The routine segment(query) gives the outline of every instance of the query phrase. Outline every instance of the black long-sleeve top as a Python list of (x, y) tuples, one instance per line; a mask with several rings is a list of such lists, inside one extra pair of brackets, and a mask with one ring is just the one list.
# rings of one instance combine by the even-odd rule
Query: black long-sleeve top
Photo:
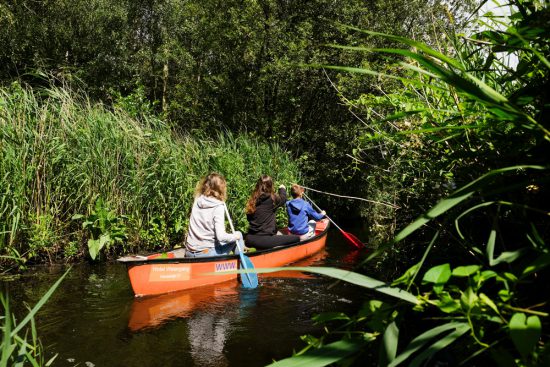
[(247, 218), (249, 222), (249, 229), (248, 234), (257, 235), (274, 235), (277, 233), (276, 222), (276, 218), (275, 214), (277, 209), (285, 204), (287, 199), (287, 191), (283, 188), (279, 188), (278, 193), (274, 195), (274, 201), (270, 194), (262, 194), (258, 199), (256, 203), (256, 211), (251, 214), (247, 214)]

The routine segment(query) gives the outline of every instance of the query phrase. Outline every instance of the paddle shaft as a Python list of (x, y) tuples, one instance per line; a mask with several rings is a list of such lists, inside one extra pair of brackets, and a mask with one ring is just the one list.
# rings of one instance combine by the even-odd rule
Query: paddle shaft
[[(349, 240), (352, 244), (358, 248), (364, 247), (364, 244), (360, 241), (358, 239), (354, 239), (351, 234), (349, 234), (343, 230), (325, 213), (325, 217), (343, 234), (345, 238)], [(304, 193), (303, 196), (309, 200), (317, 209), (317, 210), (322, 211), (322, 209), (309, 197)]]
[[(328, 216), (325, 212), (325, 217), (338, 229), (342, 232), (345, 232)], [(303, 196), (307, 198), (317, 209), (317, 210), (321, 211), (323, 210), (304, 193)]]
[[(239, 255), (241, 260), (242, 267), (246, 270), (248, 270), (247, 262), (244, 253), (244, 243), (242, 243), (242, 248), (241, 245), (241, 241), (243, 240), (237, 240), (236, 243), (237, 247), (239, 251)], [(248, 284), (252, 287), (256, 282), (257, 284), (257, 278), (256, 274), (252, 275), (245, 271), (245, 275), (248, 281)], [(226, 205), (224, 204), (224, 209), (228, 219), (233, 234), (235, 234), (235, 229), (233, 223)], [(252, 277), (256, 277), (254, 283)], [(250, 262), (252, 269), (254, 265)]]

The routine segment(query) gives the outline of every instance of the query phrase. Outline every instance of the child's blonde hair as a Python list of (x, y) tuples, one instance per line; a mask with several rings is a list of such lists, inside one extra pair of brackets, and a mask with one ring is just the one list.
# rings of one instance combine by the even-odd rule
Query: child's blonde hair
[(211, 173), (200, 181), (197, 185), (195, 192), (195, 197), (202, 195), (209, 197), (213, 197), (219, 200), (224, 201), (227, 199), (226, 182), (225, 178), (221, 175), (215, 172)]

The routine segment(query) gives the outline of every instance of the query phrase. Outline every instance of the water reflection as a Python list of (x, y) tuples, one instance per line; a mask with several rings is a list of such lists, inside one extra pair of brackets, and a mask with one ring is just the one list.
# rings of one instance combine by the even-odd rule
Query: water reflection
[[(302, 347), (301, 335), (320, 332), (320, 327), (312, 323), (311, 316), (320, 312), (353, 312), (359, 308), (366, 295), (356, 286), (342, 282), (336, 287), (330, 287), (335, 280), (309, 273), (283, 272), (260, 275), (261, 286), (253, 290), (243, 289), (237, 280), (177, 293), (145, 298), (134, 298), (125, 268), (116, 264), (82, 264), (74, 267), (57, 291), (36, 316), (37, 331), (46, 350), (46, 360), (58, 354), (54, 365), (60, 367), (86, 366), (88, 362), (98, 366), (120, 367), (193, 366), (264, 366), (274, 360), (284, 358)], [(35, 272), (28, 272), (18, 281), (0, 282), (10, 294), (14, 311), (20, 321), (28, 312), (24, 304), (34, 305), (65, 269), (37, 268)], [(342, 237), (335, 233), (327, 250), (294, 265), (303, 266), (320, 266), (353, 267), (355, 254), (350, 253), (349, 244), (336, 242)]]
[(224, 347), (228, 334), (231, 329), (231, 323), (227, 314), (219, 316), (208, 313), (198, 312), (188, 320), (190, 352), (196, 366), (205, 366), (209, 365), (220, 366), (228, 366), (229, 363), (224, 353)]
[(195, 289), (161, 295), (157, 296), (141, 298), (135, 298), (131, 308), (128, 326), (131, 331), (138, 331), (142, 329), (158, 327), (164, 323), (175, 318), (182, 318), (191, 316), (195, 310), (200, 311), (201, 308), (206, 308), (214, 304), (218, 305), (222, 304), (227, 306), (238, 301), (238, 282), (234, 280), (220, 284), (201, 287)]

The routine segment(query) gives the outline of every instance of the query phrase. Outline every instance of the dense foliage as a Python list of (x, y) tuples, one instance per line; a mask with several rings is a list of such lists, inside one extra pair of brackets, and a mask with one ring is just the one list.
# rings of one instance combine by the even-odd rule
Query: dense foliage
[[(398, 80), (379, 95), (362, 95), (356, 103), (381, 118), (367, 120), (370, 131), (363, 135), (356, 153), (361, 160), (373, 159), (370, 154), (378, 148), (384, 151), (375, 158), (380, 166), (371, 169), (373, 178), (387, 183), (384, 189), (370, 181), (373, 195), (386, 195), (385, 189), (395, 190), (394, 194), (429, 202), (445, 191), (449, 193), (370, 255), (369, 261), (387, 252), (411, 267), (406, 271), (399, 265), (397, 275), (384, 282), (356, 273), (323, 269), (310, 270), (382, 292), (386, 297), (371, 300), (355, 315), (336, 313), (318, 315), (315, 320), (326, 325), (327, 335), (306, 337), (307, 347), (295, 357), (272, 365), (278, 366), (303, 365), (316, 366), (339, 362), (343, 365), (368, 363), (392, 366), (407, 364), (414, 366), (440, 364), (457, 365), (545, 366), (550, 364), (548, 286), (550, 260), (549, 237), (550, 193), (548, 186), (550, 135), (548, 116), (550, 78), (549, 7), (539, 1), (516, 1), (508, 17), (488, 15), (480, 20), (482, 27), (470, 29), (467, 34), (447, 34), (435, 48), (408, 38), (358, 30), (374, 37), (380, 37), (401, 43), (402, 48), (369, 49), (352, 48), (356, 51), (380, 52), (398, 56), (391, 73), (362, 69), (352, 70)], [(368, 344), (378, 344), (381, 351), (375, 360)], [(506, 61), (513, 56), (517, 62)]]
[(87, 243), (93, 259), (103, 246), (115, 254), (139, 248), (144, 251), (172, 246), (182, 242), (196, 185), (199, 179), (210, 171), (221, 172), (228, 180), (228, 205), (239, 228), (245, 229), (247, 224), (244, 213), (245, 202), (260, 174), (269, 171), (277, 182), (288, 184), (299, 179), (297, 166), (278, 145), (260, 142), (256, 139), (225, 133), (211, 139), (204, 136), (175, 134), (157, 118), (145, 115), (134, 119), (124, 109), (116, 108), (112, 111), (81, 96), (72, 94), (66, 89), (56, 87), (32, 91), (16, 83), (8, 88), (0, 88), (0, 155), (0, 255), (19, 262), (46, 257), (52, 262), (57, 256), (70, 258), (82, 255), (81, 243)]
[[(314, 187), (399, 206), (331, 202), (329, 208), (346, 215), (358, 214), (370, 221), (373, 243), (382, 244), (370, 257), (384, 269), (384, 281), (336, 269), (308, 269), (384, 293), (382, 299), (369, 301), (355, 316), (338, 313), (316, 316), (315, 320), (326, 325), (327, 335), (303, 337), (308, 346), (296, 356), (276, 365), (379, 364), (491, 364), (529, 366), (549, 364), (548, 332), (549, 196), (548, 190), (550, 58), (550, 12), (544, 0), (512, 0), (511, 15), (479, 18), (466, 11), (473, 2), (404, 0), (347, 1), (177, 1), (52, 0), (0, 2), (0, 191), (0, 256), (18, 261), (61, 254), (68, 258), (79, 255), (85, 242), (93, 257), (104, 247), (106, 252), (173, 244), (181, 240), (194, 185), (199, 176), (210, 170), (219, 170), (229, 178), (231, 208), (242, 229), (246, 226), (241, 208), (257, 174), (268, 172), (285, 184), (299, 179), (298, 171)], [(55, 87), (41, 72), (54, 74)], [(375, 359), (373, 345), (381, 350)], [(81, 88), (90, 98), (79, 97)]]
[[(373, 1), (353, 0), (278, 1), (272, 0), (232, 1), (197, 0), (146, 0), (132, 1), (102, 0), (0, 1), (0, 84), (20, 78), (34, 86), (44, 83), (35, 77), (35, 70), (46, 71), (85, 90), (94, 99), (98, 98), (109, 104), (122, 100), (138, 109), (143, 98), (152, 102), (152, 108), (172, 127), (181, 131), (200, 131), (212, 136), (226, 128), (234, 132), (243, 132), (277, 142), (294, 153), (311, 185), (330, 191), (359, 195), (365, 193), (364, 175), (349, 158), (361, 126), (338, 99), (339, 92), (353, 99), (365, 91), (376, 91), (370, 80), (336, 71), (303, 68), (299, 65), (328, 64), (384, 65), (385, 59), (375, 54), (366, 55), (333, 48), (327, 45), (358, 42), (356, 36), (339, 25), (346, 24), (387, 33), (432, 38), (433, 33), (449, 27), (449, 16), (459, 25), (464, 9), (473, 1), (377, 0)], [(330, 203), (331, 209), (354, 215), (359, 214), (361, 206), (338, 200)], [(379, 47), (388, 42), (378, 38), (371, 44)]]

